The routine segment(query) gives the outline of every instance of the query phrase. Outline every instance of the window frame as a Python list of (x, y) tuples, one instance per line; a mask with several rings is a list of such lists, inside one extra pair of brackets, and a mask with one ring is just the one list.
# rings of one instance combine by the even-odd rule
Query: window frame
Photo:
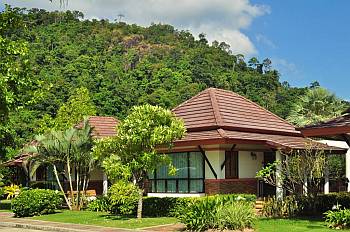
[[(148, 178), (148, 179), (150, 183), (150, 187), (151, 193), (170, 193), (168, 194), (177, 193), (182, 193), (186, 194), (197, 193), (205, 193), (205, 164), (205, 160), (203, 156), (200, 152), (201, 151), (193, 151), (189, 152), (179, 152), (169, 153), (165, 155), (175, 154), (174, 155), (178, 154), (182, 154), (186, 153), (187, 155), (187, 177), (183, 178), (157, 178), (157, 169), (155, 169), (153, 174), (153, 178)], [(191, 175), (190, 157), (191, 153), (195, 152), (201, 155), (202, 161), (202, 177), (198, 178), (190, 177)], [(197, 181), (199, 180), (203, 181), (202, 182), (202, 191), (192, 192), (191, 191), (191, 181)], [(179, 192), (179, 181), (181, 181), (182, 180), (187, 180), (187, 191), (185, 192)], [(168, 181), (175, 181), (176, 189), (175, 187), (175, 192), (168, 192)], [(157, 181), (164, 181), (164, 191), (156, 191), (158, 190), (157, 185)], [(154, 190), (153, 187), (153, 183), (154, 185)]]

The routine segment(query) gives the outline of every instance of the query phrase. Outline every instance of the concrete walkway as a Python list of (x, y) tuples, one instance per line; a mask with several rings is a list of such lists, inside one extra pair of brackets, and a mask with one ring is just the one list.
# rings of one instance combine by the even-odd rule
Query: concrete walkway
[(43, 221), (30, 219), (14, 218), (12, 213), (6, 212), (0, 212), (0, 227), (6, 227), (27, 229), (34, 230), (50, 231), (63, 232), (80, 232), (84, 231), (105, 232), (124, 232), (137, 231), (141, 232), (160, 231), (178, 231), (182, 228), (181, 224), (162, 225), (160, 226), (150, 227), (142, 229), (127, 229), (106, 227), (87, 225), (67, 223), (63, 223)]

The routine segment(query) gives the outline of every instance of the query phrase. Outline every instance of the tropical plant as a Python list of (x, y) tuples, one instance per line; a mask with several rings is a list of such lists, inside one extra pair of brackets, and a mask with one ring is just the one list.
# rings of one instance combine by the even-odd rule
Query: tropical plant
[(247, 228), (252, 228), (255, 223), (256, 219), (256, 215), (254, 211), (254, 203), (250, 202), (242, 201), (235, 201), (233, 202), (229, 202), (225, 204), (218, 207), (217, 210), (215, 220), (216, 227), (220, 230), (226, 230), (224, 229), (233, 230), (243, 230)]
[[(89, 125), (87, 120), (85, 119), (81, 128), (71, 128), (64, 131), (51, 131), (49, 134), (36, 136), (37, 145), (29, 147), (26, 150), (35, 154), (31, 159), (33, 162), (30, 175), (33, 175), (36, 170), (39, 166), (44, 164), (52, 166), (57, 183), (62, 193), (69, 208), (70, 209), (80, 210), (84, 202), (85, 193), (88, 187), (91, 172), (97, 165), (97, 161), (93, 156), (92, 152), (93, 140), (91, 135), (92, 129)], [(70, 201), (64, 193), (60, 178), (61, 174), (69, 181), (70, 197)], [(73, 184), (73, 170), (75, 170), (75, 187)], [(57, 166), (66, 167), (66, 169), (59, 169)]]
[(5, 186), (4, 189), (4, 194), (7, 195), (7, 198), (5, 199), (9, 200), (14, 198), (20, 194), (21, 190), (20, 186), (13, 184), (9, 185), (11, 186)]
[(337, 209), (335, 210), (327, 211), (325, 214), (325, 221), (329, 228), (340, 229), (349, 228), (350, 226), (350, 209)]
[(251, 196), (244, 197), (235, 195), (218, 195), (216, 196), (212, 196), (201, 198), (195, 198), (184, 201), (180, 201), (175, 207), (173, 214), (179, 221), (185, 225), (187, 230), (194, 231), (204, 231), (210, 229), (218, 229), (222, 230), (227, 229), (234, 229), (234, 230), (247, 228), (251, 228), (255, 220), (254, 201), (250, 201)]
[(312, 124), (329, 119), (333, 118), (342, 114), (342, 113), (347, 107), (344, 101), (343, 101), (330, 92), (324, 88), (315, 86), (317, 87), (309, 89), (304, 96), (300, 97), (300, 100), (294, 104), (290, 113), (287, 120), (294, 124), (298, 126), (302, 126)]
[(179, 119), (170, 111), (157, 106), (145, 105), (133, 107), (130, 114), (117, 126), (117, 136), (112, 138), (107, 139), (98, 143), (94, 151), (102, 159), (104, 159), (103, 164), (107, 174), (112, 180), (116, 180), (123, 179), (131, 182), (139, 188), (139, 197), (137, 215), (138, 219), (142, 217), (142, 197), (144, 192), (147, 173), (151, 172), (156, 168), (165, 164), (170, 164), (170, 159), (164, 154), (157, 152), (156, 148), (159, 146), (170, 147), (175, 140), (181, 138), (185, 133), (185, 129), (183, 121)]

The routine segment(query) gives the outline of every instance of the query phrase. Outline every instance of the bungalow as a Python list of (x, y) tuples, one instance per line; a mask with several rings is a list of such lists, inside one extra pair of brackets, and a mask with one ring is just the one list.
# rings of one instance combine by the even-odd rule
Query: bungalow
[[(167, 153), (172, 159), (174, 166), (178, 169), (175, 176), (168, 175), (167, 167), (159, 168), (149, 175), (149, 186), (148, 195), (161, 197), (168, 196), (201, 196), (206, 194), (229, 193), (251, 193), (262, 197), (272, 195), (282, 196), (284, 191), (280, 188), (275, 188), (264, 183), (256, 178), (256, 172), (269, 163), (283, 158), (282, 151), (303, 150), (309, 143), (325, 150), (331, 150), (335, 152), (344, 152), (344, 149), (329, 146), (304, 137), (302, 133), (289, 123), (255, 103), (234, 92), (213, 88), (208, 88), (172, 110), (176, 116), (183, 119), (188, 132), (185, 137), (175, 142), (170, 152), (167, 148), (159, 148), (159, 152)], [(113, 136), (117, 120), (109, 117), (90, 117), (89, 121), (94, 128), (96, 137)], [(101, 171), (96, 170), (92, 180), (97, 182), (92, 188), (99, 188), (101, 193), (107, 190), (107, 178)], [(8, 163), (16, 165), (22, 156)]]
[[(321, 138), (320, 142), (327, 144), (327, 145), (341, 147), (347, 150), (345, 157), (345, 163), (346, 163), (345, 167), (346, 171), (345, 175), (348, 183), (350, 179), (350, 108), (345, 111), (342, 115), (336, 118), (323, 122), (318, 123), (313, 125), (309, 125), (298, 129), (304, 136), (316, 138)], [(330, 186), (329, 179), (326, 175), (325, 182), (325, 193), (328, 193), (330, 190)], [(350, 184), (348, 184), (346, 191), (350, 193)]]

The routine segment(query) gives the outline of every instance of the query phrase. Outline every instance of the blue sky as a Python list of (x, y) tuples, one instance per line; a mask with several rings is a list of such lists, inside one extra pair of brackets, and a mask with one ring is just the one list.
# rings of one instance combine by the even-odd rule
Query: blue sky
[[(306, 86), (316, 80), (322, 85), (340, 97), (350, 100), (350, 80), (348, 68), (350, 64), (348, 53), (350, 53), (350, 28), (348, 24), (350, 20), (350, 1), (345, 0), (257, 0), (125, 0), (69, 0), (68, 6), (64, 9), (71, 9), (83, 11), (86, 18), (107, 18), (111, 20), (115, 19), (120, 13), (125, 15), (124, 21), (148, 26), (151, 22), (169, 23), (180, 29), (189, 30), (196, 35), (202, 32), (206, 34), (209, 41), (217, 40), (229, 43), (233, 52), (245, 54), (247, 58), (256, 56), (261, 60), (267, 57), (271, 59), (275, 68), (280, 71), (282, 80), (287, 80), (292, 86)], [(14, 6), (43, 8), (49, 10), (60, 10), (59, 0), (53, 0), (53, 4), (48, 0), (3, 0), (3, 2)]]
[(350, 1), (345, 0), (331, 1), (322, 0), (318, 1), (314, 0), (307, 1), (301, 0), (286, 1), (274, 0), (255, 0), (251, 3), (258, 4), (268, 4), (271, 12), (255, 20), (250, 27), (244, 31), (253, 41), (258, 51), (258, 57), (270, 57), (275, 62), (277, 67), (282, 73), (282, 79), (296, 86), (304, 86), (317, 79), (323, 87), (324, 86), (341, 97), (350, 100), (350, 32), (349, 21), (350, 23)]

